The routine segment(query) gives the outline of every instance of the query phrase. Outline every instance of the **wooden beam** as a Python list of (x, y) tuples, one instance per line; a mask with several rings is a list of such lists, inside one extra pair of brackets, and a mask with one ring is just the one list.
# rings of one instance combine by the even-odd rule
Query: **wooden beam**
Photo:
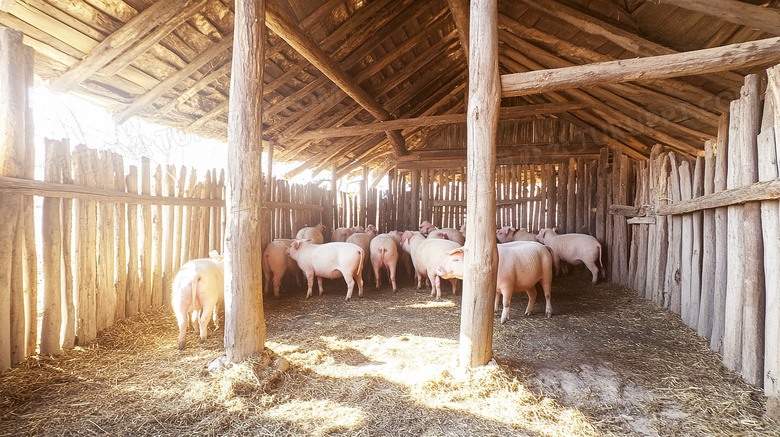
[(59, 77), (51, 82), (50, 89), (56, 92), (64, 93), (69, 91), (112, 61), (116, 57), (130, 48), (152, 30), (171, 20), (197, 0), (183, 0), (181, 1), (158, 1), (137, 15), (118, 30), (107, 37), (91, 50), (87, 56), (79, 63), (73, 66)]
[(502, 75), (502, 97), (510, 97), (594, 85), (607, 84), (648, 79), (658, 79), (703, 74), (772, 63), (780, 61), (780, 37), (735, 44), (714, 48), (674, 54), (650, 57), (629, 59), (522, 73)]
[(772, 200), (780, 199), (780, 178), (769, 181), (758, 182), (741, 187), (723, 191), (708, 195), (659, 207), (656, 213), (659, 215), (676, 215), (689, 213), (703, 210), (742, 204), (755, 201)]
[(780, 10), (769, 7), (765, 7), (735, 0), (654, 0), (655, 3), (672, 5), (726, 21), (755, 29), (762, 30), (775, 35), (780, 35)]
[(101, 72), (107, 75), (114, 75), (126, 67), (185, 22), (201, 11), (210, 0), (196, 0), (186, 7), (180, 10), (174, 17), (164, 22), (139, 41), (136, 41), (133, 46), (128, 49), (109, 63)]
[(468, 189), (467, 196), (468, 208), (467, 225), (469, 237), (464, 248), (463, 292), (460, 331), (459, 366), (469, 368), (485, 365), (492, 359), (493, 303), (495, 297), (498, 256), (495, 235), (495, 151), (501, 92), (498, 57), (497, 0), (471, 0), (469, 79), (467, 146), (468, 150)]
[[(269, 1), (266, 13), (267, 26), (283, 39), (299, 53), (333, 81), (338, 86), (354, 100), (381, 122), (392, 118), (389, 112), (385, 109), (364, 90), (347, 75), (345, 71), (318, 46), (297, 26), (284, 16), (284, 12), (273, 3)], [(402, 156), (407, 152), (403, 138), (399, 132), (388, 131), (386, 133), (397, 155)]]
[(189, 63), (184, 67), (168, 77), (146, 93), (138, 98), (131, 104), (115, 114), (114, 118), (118, 124), (122, 124), (135, 114), (140, 111), (180, 83), (214, 58), (230, 48), (233, 43), (233, 34), (224, 37), (220, 42), (210, 47), (200, 55)]
[(261, 259), (257, 254), (256, 242), (262, 241), (262, 172), (261, 168), (262, 142), (262, 109), (265, 32), (265, 0), (236, 0), (234, 26), (235, 43), (233, 49), (230, 99), (233, 103), (228, 122), (228, 150), (227, 221), (225, 239), (225, 328), (224, 341), (228, 360), (235, 363), (265, 350), (266, 327), (263, 308)]
[[(654, 56), (678, 53), (675, 50), (645, 39), (633, 33), (626, 31), (554, 0), (521, 0), (526, 4), (544, 13), (557, 18), (571, 25), (576, 29), (595, 35), (599, 35), (621, 47), (639, 56)], [(742, 84), (742, 77), (735, 73), (723, 72), (719, 79), (728, 81), (730, 85)]]
[(458, 35), (465, 56), (468, 60), (469, 44), (469, 0), (448, 0), (449, 9), (450, 9), (453, 20), (458, 31)]
[[(461, 113), (392, 120), (390, 121), (336, 128), (329, 128), (305, 131), (290, 138), (297, 140), (314, 140), (326, 138), (369, 135), (388, 130), (404, 129), (451, 124), (461, 124), (466, 122), (466, 114)], [(577, 102), (567, 102), (563, 103), (556, 103), (500, 108), (499, 120), (510, 120), (538, 115), (545, 115), (560, 112), (574, 111), (586, 108), (585, 104)]]
[(160, 114), (164, 114), (175, 108), (178, 105), (185, 102), (205, 87), (219, 78), (229, 73), (232, 65), (232, 62), (228, 60), (220, 67), (205, 75), (189, 88), (168, 102), (159, 109)]

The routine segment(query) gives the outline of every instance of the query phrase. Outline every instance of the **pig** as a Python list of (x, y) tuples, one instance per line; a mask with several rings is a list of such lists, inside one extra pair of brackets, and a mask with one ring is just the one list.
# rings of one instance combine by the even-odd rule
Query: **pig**
[(351, 229), (352, 233), (365, 233), (365, 228), (362, 228), (364, 227), (357, 225), (359, 226), (354, 226), (348, 229)]
[[(413, 255), (418, 245), (427, 239), (418, 231), (405, 231), (401, 237), (401, 245), (403, 252), (408, 254), (413, 264)], [(416, 288), (420, 289), (425, 276), (418, 273), (415, 266), (415, 275), (417, 279), (417, 284)]]
[(189, 261), (183, 265), (174, 277), (172, 288), (172, 305), (176, 316), (179, 329), (178, 348), (182, 351), (186, 346), (186, 333), (189, 323), (189, 314), (198, 315), (200, 342), (207, 340), (208, 323), (213, 314), (215, 325), (217, 316), (217, 308), (224, 298), (224, 274), (218, 263), (222, 264), (220, 260), (212, 259), (197, 259)]
[(371, 235), (372, 237), (376, 237), (379, 234), (377, 229), (376, 228), (373, 224), (370, 224), (366, 227), (365, 232), (365, 233)]
[(426, 220), (427, 221), (423, 221), (420, 225), (419, 232), (425, 237), (427, 237), (430, 232), (439, 229), (433, 225), (433, 224)]
[[(418, 275), (418, 285), (420, 282), (420, 277), (426, 276), (430, 282), (431, 286), (431, 296), (435, 295), (437, 299), (441, 297), (441, 288), (436, 277), (436, 268), (445, 260), (447, 256), (444, 252), (455, 249), (461, 246), (455, 242), (443, 239), (427, 239), (415, 245), (412, 255), (412, 260)], [(452, 286), (453, 295), (457, 293), (457, 281), (455, 277), (448, 278)]]
[(354, 233), (353, 228), (339, 227), (333, 231), (331, 238), (331, 242), (346, 242), (347, 238)]
[[(499, 301), (503, 295), (503, 310), (501, 316), (501, 324), (505, 323), (508, 318), (512, 295), (514, 291), (526, 291), (529, 299), (525, 314), (530, 315), (533, 310), (537, 294), (535, 283), (540, 282), (544, 291), (546, 302), (545, 314), (548, 318), (552, 316), (551, 297), (552, 267), (553, 262), (550, 250), (539, 243), (520, 241), (498, 245), (498, 260), (496, 294), (494, 310), (498, 311)], [(437, 275), (443, 278), (458, 278), (462, 279), (464, 254), (463, 248), (457, 248), (446, 252), (446, 258), (436, 269)]]
[(298, 275), (299, 269), (297, 263), (289, 257), (286, 253), (287, 248), (291, 245), (293, 239), (277, 239), (268, 244), (263, 254), (262, 259), (262, 267), (266, 294), (270, 289), (270, 283), (273, 282), (273, 287), (274, 297), (279, 297), (279, 290), (283, 276), (288, 273), (295, 275), (300, 286), (300, 279)]
[(455, 242), (462, 246), (465, 242), (465, 238), (461, 232), (455, 229), (451, 228), (443, 228), (441, 229), (437, 229), (430, 232), (427, 237), (429, 239), (444, 238)]
[(528, 241), (537, 242), (536, 235), (528, 232), (525, 228), (521, 228), (517, 229), (513, 227), (505, 226), (496, 231), (497, 239), (499, 243), (505, 243), (513, 241)]
[[(296, 232), (296, 239), (310, 239), (312, 243), (317, 244), (324, 244), (324, 237), (320, 228), (316, 227), (305, 227)], [(319, 225), (317, 226), (322, 226), (323, 231), (325, 226)]]
[(602, 248), (598, 240), (591, 236), (586, 234), (566, 234), (558, 235), (555, 229), (544, 228), (539, 231), (537, 236), (537, 240), (552, 249), (554, 266), (557, 275), (560, 271), (560, 262), (561, 260), (572, 265), (584, 264), (592, 274), (592, 283), (597, 284), (600, 269), (602, 277), (604, 277), (604, 268), (601, 259)]
[(364, 254), (363, 249), (351, 243), (341, 242), (334, 242), (317, 245), (305, 240), (295, 239), (287, 250), (287, 254), (296, 261), (306, 277), (308, 285), (307, 298), (312, 296), (314, 276), (317, 278), (320, 296), (323, 292), (322, 278), (334, 279), (343, 276), (347, 285), (346, 302), (351, 299), (355, 282), (358, 284), (359, 296), (363, 297), (363, 284), (362, 275)]
[(466, 237), (466, 226), (464, 223), (459, 229), (461, 233), (464, 237), (464, 240)]
[(376, 287), (378, 289), (381, 285), (381, 268), (385, 267), (392, 286), (393, 293), (397, 292), (396, 280), (395, 278), (397, 265), (399, 257), (398, 248), (398, 244), (392, 237), (381, 234), (371, 240), (370, 245), (370, 256), (374, 274)]
[(412, 276), (412, 268), (411, 255), (407, 252), (402, 249), (401, 242), (401, 238), (403, 233), (399, 231), (392, 231), (382, 234), (378, 234), (378, 236), (385, 236), (391, 238), (395, 242), (397, 246), (398, 258), (400, 263), (404, 265), (408, 276)]
[[(364, 266), (368, 265), (370, 253), (370, 243), (373, 238), (370, 234), (364, 233), (355, 233), (350, 235), (346, 242), (354, 244), (360, 247), (363, 251), (363, 264)], [(371, 272), (371, 269), (364, 269), (364, 271)]]

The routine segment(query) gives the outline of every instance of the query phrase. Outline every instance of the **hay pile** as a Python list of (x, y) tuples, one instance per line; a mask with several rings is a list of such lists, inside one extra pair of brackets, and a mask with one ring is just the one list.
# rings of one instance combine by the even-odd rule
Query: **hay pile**
[[(177, 328), (172, 312), (160, 311), (119, 323), (87, 348), (78, 348), (55, 358), (38, 357), (0, 376), (0, 435), (41, 434), (192, 435), (368, 435), (375, 436), (428, 435), (468, 436), (479, 435), (589, 436), (608, 435), (780, 435), (780, 427), (763, 417), (764, 400), (760, 390), (743, 383), (735, 374), (725, 371), (703, 342), (673, 316), (617, 286), (603, 284), (593, 287), (578, 278), (565, 278), (553, 286), (553, 318), (543, 318), (543, 300), (532, 317), (523, 317), (524, 295), (516, 295), (509, 322), (495, 327), (494, 350), (498, 364), (466, 372), (454, 365), (458, 344), (460, 296), (446, 295), (438, 302), (408, 286), (393, 296), (387, 289), (366, 291), (366, 298), (344, 303), (343, 282), (326, 285), (326, 295), (305, 300), (300, 289), (265, 302), (268, 331), (267, 354), (211, 375), (207, 365), (223, 354), (220, 329), (203, 345), (198, 345), (193, 332), (188, 334), (188, 348), (180, 352), (176, 346)], [(280, 355), (290, 362), (290, 369), (282, 374), (274, 363)]]

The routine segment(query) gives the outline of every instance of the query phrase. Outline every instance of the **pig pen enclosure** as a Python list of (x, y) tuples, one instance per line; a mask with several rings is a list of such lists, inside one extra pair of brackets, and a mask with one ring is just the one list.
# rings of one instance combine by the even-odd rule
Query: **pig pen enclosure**
[[(780, 435), (780, 178), (780, 39), (780, 7), (751, 1), (605, 0), (437, 1), (385, 0), (108, 1), (0, 0), (0, 379), (0, 434), (517, 435)], [(327, 281), (325, 295), (304, 299), (305, 288), (286, 278), (280, 298), (262, 297), (260, 255), (269, 242), (322, 222), (328, 228), (375, 225), (380, 232), (414, 230), (426, 219), (439, 227), (467, 229), (466, 250), (474, 254), (457, 294), (434, 299), (401, 267), (399, 292), (366, 281), (365, 297), (344, 303), (344, 280)], [(228, 142), (229, 168), (204, 171), (129, 158), (61, 140), (35, 141), (30, 90), (45, 83), (53, 90), (85, 96), (109, 108), (119, 123), (137, 117)], [(517, 291), (509, 322), (494, 325), (492, 282), (496, 226), (590, 234), (601, 244), (605, 279), (594, 285), (578, 267), (553, 279), (552, 318), (544, 318), (541, 302), (528, 317), (522, 315), (526, 296)], [(204, 345), (190, 331), (185, 350), (176, 349), (177, 328), (170, 301), (172, 277), (180, 266), (213, 250), (226, 254), (225, 314)], [(226, 353), (232, 367), (209, 371)], [(288, 180), (302, 174), (312, 175), (304, 185)], [(280, 173), (276, 163), (297, 163)]]

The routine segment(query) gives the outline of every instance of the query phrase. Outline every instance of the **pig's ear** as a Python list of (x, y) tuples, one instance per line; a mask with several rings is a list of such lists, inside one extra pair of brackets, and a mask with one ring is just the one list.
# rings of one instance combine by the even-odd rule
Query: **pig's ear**
[(308, 238), (304, 240), (302, 241), (305, 242), (311, 243), (312, 241), (312, 239), (310, 238)]
[(552, 228), (552, 231), (557, 233), (557, 227), (553, 227), (555, 228)]
[(291, 247), (295, 248), (293, 249), (298, 249), (300, 245), (300, 240), (293, 240), (291, 244)]
[(539, 233), (540, 238), (544, 238), (546, 234), (546, 229), (541, 229)]
[(222, 258), (217, 250), (213, 250), (209, 252), (209, 255), (212, 260), (213, 259), (218, 260)]
[(448, 251), (445, 251), (445, 254), (450, 255), (454, 255), (458, 253), (462, 253), (464, 252), (464, 248), (463, 247), (459, 247)]
[(442, 234), (441, 237), (442, 239), (446, 240), (450, 240), (449, 236), (446, 234)]

